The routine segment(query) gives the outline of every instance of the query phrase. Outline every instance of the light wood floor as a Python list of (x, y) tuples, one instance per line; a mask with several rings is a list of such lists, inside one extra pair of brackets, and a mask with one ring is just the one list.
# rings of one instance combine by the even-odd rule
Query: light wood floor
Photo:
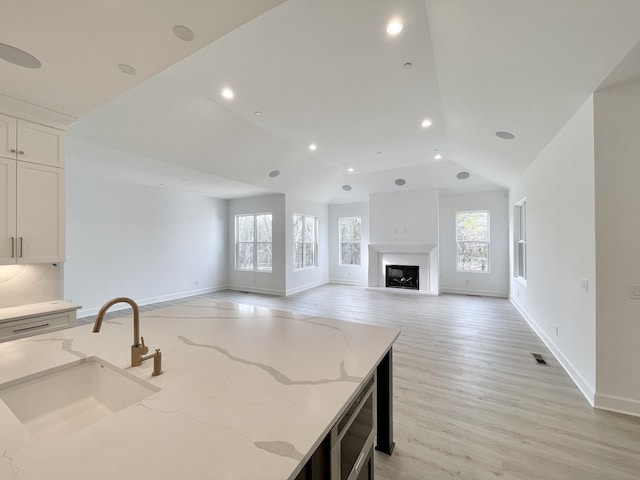
[[(288, 297), (277, 297), (228, 291), (207, 294), (208, 297), (377, 325), (400, 328), (402, 333), (394, 347), (394, 433), (396, 448), (391, 457), (376, 452), (376, 480), (496, 479), (541, 480), (564, 479), (595, 480), (640, 479), (640, 419), (592, 409), (554, 358), (510, 303), (505, 299), (451, 295), (437, 297), (398, 294), (340, 285), (326, 285)], [(537, 365), (530, 353), (541, 353), (548, 362), (547, 366)]]

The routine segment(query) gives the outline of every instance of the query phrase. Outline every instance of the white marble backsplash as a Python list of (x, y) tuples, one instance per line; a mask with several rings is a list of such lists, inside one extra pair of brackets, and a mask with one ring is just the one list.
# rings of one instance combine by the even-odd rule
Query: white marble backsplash
[(58, 264), (32, 264), (30, 265), (8, 265), (0, 266), (0, 308), (57, 300), (61, 298), (62, 290), (62, 266)]

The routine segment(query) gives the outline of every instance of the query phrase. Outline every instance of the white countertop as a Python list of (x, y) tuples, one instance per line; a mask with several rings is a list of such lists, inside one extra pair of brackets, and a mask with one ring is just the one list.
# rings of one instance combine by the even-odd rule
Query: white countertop
[(63, 300), (57, 300), (51, 301), (16, 306), (0, 308), (0, 323), (1, 323), (35, 316), (80, 309), (80, 306)]
[(92, 324), (0, 344), (0, 384), (14, 379), (90, 356), (97, 356), (159, 387), (160, 391), (127, 408), (78, 431), (61, 436), (32, 435), (0, 399), (0, 478), (15, 480), (103, 480), (145, 478), (173, 480), (182, 479), (285, 480), (295, 475), (355, 394), (362, 381), (370, 375), (400, 333), (396, 330), (199, 298), (186, 304), (141, 313), (140, 328), (150, 352), (161, 347), (163, 375), (152, 377), (153, 360), (147, 360), (141, 367), (129, 368), (133, 329), (131, 311), (103, 323), (100, 334), (92, 334)]

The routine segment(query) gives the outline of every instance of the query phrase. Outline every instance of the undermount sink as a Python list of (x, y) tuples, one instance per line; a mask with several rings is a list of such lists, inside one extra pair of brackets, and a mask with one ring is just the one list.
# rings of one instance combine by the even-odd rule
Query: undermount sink
[(96, 357), (89, 357), (81, 360), (23, 377), (0, 385), (0, 397), (23, 424), (33, 434), (42, 434), (47, 433), (64, 434), (78, 430), (138, 402), (161, 389), (145, 381)]

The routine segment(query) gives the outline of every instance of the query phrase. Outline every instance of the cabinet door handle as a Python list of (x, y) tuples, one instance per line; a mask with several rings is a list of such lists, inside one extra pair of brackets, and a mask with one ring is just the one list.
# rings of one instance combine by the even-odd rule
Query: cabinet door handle
[(16, 153), (16, 149), (12, 149), (14, 148), (10, 149), (11, 154), (12, 153)]
[(42, 324), (13, 330), (13, 333), (18, 333), (27, 331), (41, 328), (46, 327), (50, 325), (49, 323), (46, 323)]
[(359, 456), (353, 470), (357, 472), (359, 471), (360, 465), (364, 457), (367, 452), (365, 451), (363, 451)]
[(15, 258), (15, 237), (11, 237), (11, 258)]
[(20, 258), (24, 257), (23, 256), (23, 237), (20, 237)]
[(17, 152), (21, 155), (24, 155), (24, 151), (20, 150)]

